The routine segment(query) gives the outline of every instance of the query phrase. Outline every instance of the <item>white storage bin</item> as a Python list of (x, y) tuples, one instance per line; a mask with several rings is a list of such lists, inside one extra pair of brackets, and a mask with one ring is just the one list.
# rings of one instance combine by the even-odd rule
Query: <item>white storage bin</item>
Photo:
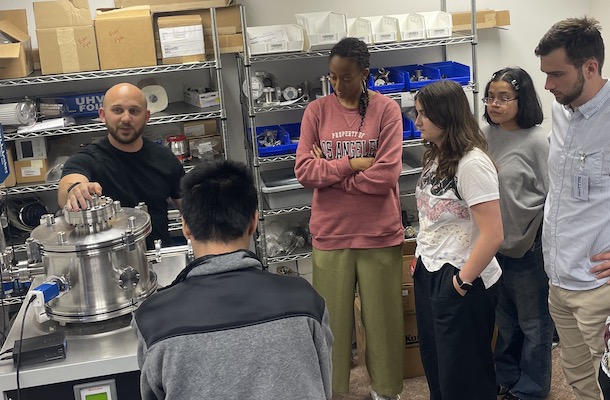
[(329, 49), (343, 38), (347, 36), (347, 23), (345, 14), (342, 14), (328, 11), (330, 12), (322, 12), (295, 14), (298, 24), (304, 28), (305, 36), (304, 50), (308, 51), (314, 51), (318, 50)]
[(370, 21), (373, 34), (373, 42), (377, 44), (383, 43), (387, 43), (396, 42), (399, 36), (398, 26), (398, 22), (396, 18), (389, 16), (374, 16), (372, 17), (363, 17), (361, 18)]
[(310, 205), (312, 200), (313, 190), (304, 188), (296, 179), (292, 169), (279, 169), (281, 170), (266, 171), (261, 173), (261, 190), (270, 209), (276, 209), (304, 205)]
[(423, 12), (419, 13), (424, 17), (425, 22), (426, 34), (427, 38), (433, 38), (448, 37), (452, 36), (452, 16), (450, 13), (442, 11), (434, 11), (432, 12)]
[(294, 24), (289, 24), (285, 25), (276, 25), (253, 27), (247, 27), (246, 29), (250, 51), (252, 55), (260, 54), (285, 52), (302, 51), (304, 43), (304, 35), (302, 26)]
[(373, 44), (373, 35), (370, 21), (365, 19), (359, 18), (351, 18), (347, 20), (347, 26), (348, 36), (356, 38), (362, 41), (367, 44)]
[(407, 13), (409, 14), (390, 15), (398, 20), (398, 27), (400, 34), (400, 41), (416, 40), (425, 39), (426, 35), (425, 26), (425, 20), (423, 15), (415, 13)]

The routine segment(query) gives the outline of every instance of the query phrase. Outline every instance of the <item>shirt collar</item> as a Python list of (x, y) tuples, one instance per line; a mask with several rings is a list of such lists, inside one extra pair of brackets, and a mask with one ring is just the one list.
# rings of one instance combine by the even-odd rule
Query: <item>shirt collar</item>
[(585, 119), (588, 119), (596, 113), (600, 109), (604, 106), (610, 97), (610, 80), (606, 80), (606, 82), (594, 97), (579, 107), (573, 109), (568, 105), (564, 105), (564, 108), (570, 112), (574, 112), (578, 111), (583, 115)]

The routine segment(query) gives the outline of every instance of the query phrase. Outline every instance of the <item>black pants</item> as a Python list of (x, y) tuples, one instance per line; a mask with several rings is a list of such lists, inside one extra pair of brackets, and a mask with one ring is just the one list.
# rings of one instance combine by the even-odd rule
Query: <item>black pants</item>
[(605, 400), (610, 400), (610, 378), (604, 371), (600, 365), (599, 374), (599, 383)]
[(474, 282), (472, 287), (463, 298), (453, 287), (453, 275), (459, 270), (450, 264), (446, 264), (438, 271), (429, 273), (419, 258), (417, 262), (414, 279), (417, 324), (421, 356), (430, 391), (430, 400), (496, 400), (496, 380), (491, 345), (495, 319), (495, 305), (497, 297), (497, 284), (486, 290), (480, 277)]

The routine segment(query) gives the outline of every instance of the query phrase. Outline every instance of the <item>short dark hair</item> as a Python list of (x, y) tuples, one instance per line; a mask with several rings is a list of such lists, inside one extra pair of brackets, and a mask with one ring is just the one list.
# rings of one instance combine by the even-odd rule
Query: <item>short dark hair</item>
[(604, 43), (600, 32), (601, 26), (597, 20), (592, 18), (584, 17), (582, 18), (571, 18), (565, 19), (554, 24), (543, 36), (535, 50), (535, 56), (545, 56), (549, 54), (553, 51), (561, 48), (565, 49), (569, 62), (579, 69), (585, 62), (591, 58), (597, 59), (599, 66), (599, 70), (600, 76), (604, 60)]
[[(518, 110), (516, 118), (518, 126), (522, 129), (528, 129), (543, 122), (543, 113), (540, 101), (535, 89), (531, 76), (524, 70), (518, 67), (508, 67), (495, 72), (490, 80), (485, 87), (484, 96), (488, 97), (489, 93), (489, 89), (492, 82), (503, 81), (509, 83), (515, 92), (518, 100)], [(484, 118), (490, 125), (495, 125), (488, 113), (488, 108), (485, 106)]]
[(235, 161), (223, 160), (198, 165), (189, 173), (184, 176), (181, 181), (182, 199), (182, 217), (189, 228), (195, 240), (202, 241), (229, 242), (243, 236), (257, 208), (257, 193), (252, 175), (244, 163)]
[(463, 89), (457, 82), (444, 79), (423, 87), (415, 96), (415, 101), (419, 102), (427, 118), (435, 125), (444, 131), (444, 138), (442, 148), (433, 143), (426, 144), (427, 149), (423, 156), (423, 164), (426, 166), (438, 159), (437, 176), (441, 178), (453, 179), (457, 171), (458, 163), (466, 153), (476, 147), (487, 152), (487, 143), (472, 112), (466, 95)]

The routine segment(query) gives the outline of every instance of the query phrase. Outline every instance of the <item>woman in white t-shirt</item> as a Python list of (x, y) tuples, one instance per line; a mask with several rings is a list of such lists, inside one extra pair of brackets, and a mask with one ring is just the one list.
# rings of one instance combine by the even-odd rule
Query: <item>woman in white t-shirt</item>
[(423, 88), (415, 97), (416, 124), (427, 147), (423, 157), (423, 170), (416, 189), (420, 228), (417, 240), (417, 262), (414, 272), (416, 311), (421, 355), (432, 399), (492, 400), (496, 398), (496, 385), (491, 343), (495, 320), (496, 283), (501, 275), (501, 270), (494, 256), (503, 240), (503, 231), (500, 211), (498, 178), (495, 166), (486, 153), (487, 144), (472, 113), (466, 96), (461, 86), (453, 81), (442, 80)]

